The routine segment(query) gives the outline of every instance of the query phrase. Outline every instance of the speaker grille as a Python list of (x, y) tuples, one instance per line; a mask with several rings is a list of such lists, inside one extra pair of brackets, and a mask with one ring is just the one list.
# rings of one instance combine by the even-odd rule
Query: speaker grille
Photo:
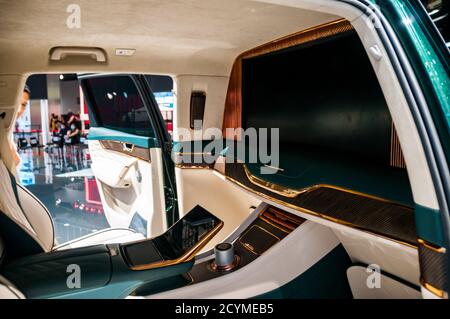
[(391, 140), (390, 161), (390, 165), (394, 167), (402, 168), (406, 168), (406, 166), (399, 139), (395, 128), (393, 123), (392, 122), (391, 135)]
[(422, 279), (425, 282), (440, 290), (445, 290), (446, 279), (448, 276), (447, 257), (446, 253), (440, 253), (433, 250), (423, 245), (419, 245), (419, 261)]
[(414, 210), (408, 207), (389, 202), (351, 193), (328, 187), (320, 187), (310, 191), (300, 196), (296, 204), (300, 207), (316, 213), (325, 218), (347, 224), (350, 226), (373, 232), (377, 234), (417, 246), (414, 214)]

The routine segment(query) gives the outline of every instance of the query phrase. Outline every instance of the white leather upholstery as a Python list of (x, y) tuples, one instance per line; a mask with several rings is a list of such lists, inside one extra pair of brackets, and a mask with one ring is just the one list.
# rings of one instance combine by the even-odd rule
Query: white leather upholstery
[(421, 294), (420, 290), (415, 289), (399, 281), (389, 277), (381, 273), (380, 276), (379, 287), (376, 286), (371, 288), (367, 285), (368, 278), (370, 282), (369, 276), (374, 276), (373, 272), (367, 271), (366, 267), (360, 266), (352, 266), (347, 271), (347, 278), (352, 291), (353, 297), (356, 299), (421, 299)]
[(175, 168), (180, 218), (189, 212), (196, 205), (200, 205), (225, 222), (224, 226), (219, 232), (201, 251), (202, 252), (209, 250), (229, 236), (248, 216), (252, 206), (256, 207), (262, 202), (247, 193), (233, 184), (225, 182), (224, 178), (213, 170), (207, 169), (185, 169)]
[(25, 299), (25, 296), (18, 290), (5, 278), (1, 276), (0, 277), (0, 299)]
[(334, 227), (333, 230), (346, 250), (353, 263), (374, 264), (379, 266), (381, 270), (400, 278), (414, 285), (419, 285), (420, 271), (419, 267), (418, 250), (415, 248), (391, 241), (365, 232), (355, 231), (352, 229), (343, 227), (339, 228)]
[(145, 239), (145, 236), (130, 229), (120, 228), (114, 228), (112, 229), (107, 229), (96, 232), (79, 238), (65, 243), (61, 245), (54, 247), (54, 250), (63, 250), (93, 245), (100, 244), (121, 243), (135, 241)]
[(285, 285), (309, 269), (339, 245), (339, 241), (330, 229), (309, 221), (305, 222), (286, 237), (249, 264), (227, 275), (179, 288), (147, 296), (151, 299), (191, 299), (206, 298), (221, 299), (250, 298), (276, 289)]
[(130, 187), (132, 182), (132, 178), (131, 173), (134, 173), (129, 169), (137, 164), (137, 159), (132, 157), (127, 157), (115, 154), (110, 154), (113, 152), (108, 152), (106, 156), (105, 154), (99, 153), (105, 155), (103, 156), (96, 155), (95, 161), (93, 161), (91, 169), (96, 177), (103, 183), (111, 187), (118, 188), (125, 188)]

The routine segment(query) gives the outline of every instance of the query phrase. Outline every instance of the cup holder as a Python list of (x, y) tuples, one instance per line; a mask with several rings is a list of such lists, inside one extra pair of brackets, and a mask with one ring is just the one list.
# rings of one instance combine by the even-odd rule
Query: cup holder
[(232, 244), (228, 243), (220, 243), (214, 247), (215, 259), (208, 263), (208, 267), (211, 271), (216, 272), (225, 272), (230, 271), (234, 269), (238, 266), (240, 261), (240, 257), (234, 253), (234, 248)]

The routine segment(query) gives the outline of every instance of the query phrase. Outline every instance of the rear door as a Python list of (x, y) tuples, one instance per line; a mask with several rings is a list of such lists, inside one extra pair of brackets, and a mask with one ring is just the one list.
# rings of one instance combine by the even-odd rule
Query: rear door
[(142, 233), (149, 237), (153, 237), (162, 233), (177, 219), (176, 201), (173, 177), (167, 156), (170, 152), (170, 140), (159, 110), (145, 76), (137, 75), (119, 74), (97, 75), (80, 75), (80, 82), (88, 108), (90, 124), (88, 140), (93, 172), (96, 178), (106, 217), (112, 228), (130, 228)]

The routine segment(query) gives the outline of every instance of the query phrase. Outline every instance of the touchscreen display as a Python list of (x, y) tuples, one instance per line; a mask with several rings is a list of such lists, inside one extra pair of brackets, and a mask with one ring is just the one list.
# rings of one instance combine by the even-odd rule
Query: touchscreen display
[(197, 205), (185, 216), (166, 231), (163, 235), (159, 236), (153, 240), (157, 248), (164, 260), (169, 260), (179, 258), (189, 251), (209, 233), (223, 222), (200, 206)]

